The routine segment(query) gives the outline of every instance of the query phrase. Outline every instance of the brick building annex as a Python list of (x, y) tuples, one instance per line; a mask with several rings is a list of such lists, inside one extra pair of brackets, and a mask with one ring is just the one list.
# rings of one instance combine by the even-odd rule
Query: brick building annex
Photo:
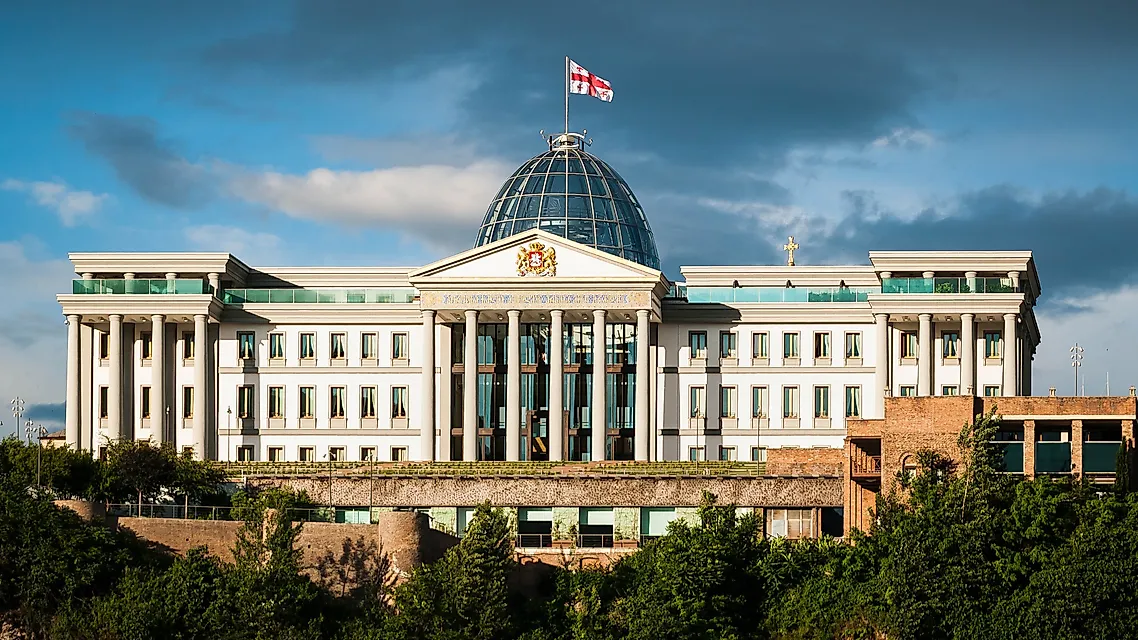
[(226, 253), (75, 253), (73, 290), (57, 297), (68, 323), (66, 444), (96, 452), (110, 440), (133, 437), (241, 466), (246, 482), (292, 483), (340, 507), (343, 519), (368, 523), (378, 508), (427, 511), (436, 526), (461, 534), (474, 505), (486, 500), (515, 509), (522, 546), (546, 546), (573, 533), (585, 544), (609, 546), (663, 533), (670, 520), (692, 517), (703, 490), (762, 514), (768, 534), (793, 536), (840, 535), (850, 526), (863, 526), (871, 495), (925, 441), (934, 446), (993, 402), (1007, 415), (1008, 465), (1026, 473), (1103, 473), (1108, 448), (1133, 435), (1134, 399), (1030, 399), (1032, 362), (1040, 337), (1033, 310), (1041, 287), (1031, 252), (870, 252), (867, 265), (825, 266), (796, 265), (791, 237), (785, 265), (681, 266), (682, 281), (665, 278), (647, 217), (627, 184), (608, 164), (584, 150), (583, 136), (565, 133), (508, 178), (487, 210), (472, 249), (423, 267), (253, 267)]

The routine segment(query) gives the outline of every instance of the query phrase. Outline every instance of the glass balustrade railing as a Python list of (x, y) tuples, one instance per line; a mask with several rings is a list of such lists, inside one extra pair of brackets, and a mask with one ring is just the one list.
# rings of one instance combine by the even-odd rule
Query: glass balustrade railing
[(226, 304), (361, 304), (410, 303), (414, 301), (416, 290), (412, 288), (398, 288), (394, 289), (227, 289), (222, 292), (222, 301)]
[(688, 286), (685, 293), (689, 303), (772, 303), (795, 302), (867, 302), (869, 293), (875, 293), (876, 289), (867, 288), (833, 287), (702, 287)]
[(86, 295), (100, 295), (117, 294), (130, 295), (193, 294), (212, 294), (212, 289), (208, 283), (199, 279), (176, 279), (172, 280), (162, 279), (75, 279), (73, 283), (73, 294)]
[(886, 278), (882, 280), (881, 293), (907, 294), (932, 293), (1015, 293), (1015, 288), (1011, 280), (1007, 278)]

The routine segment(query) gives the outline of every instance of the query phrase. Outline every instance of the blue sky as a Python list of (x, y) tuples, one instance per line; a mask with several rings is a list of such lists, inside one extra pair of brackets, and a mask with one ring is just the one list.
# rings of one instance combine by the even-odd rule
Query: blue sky
[(644, 204), (670, 276), (683, 264), (774, 262), (787, 234), (797, 236), (802, 263), (864, 262), (870, 249), (1030, 249), (1035, 251), (1045, 294), (1038, 310), (1045, 340), (1036, 361), (1036, 392), (1072, 387), (1067, 350), (1076, 339), (1086, 346), (1087, 391), (1101, 391), (1109, 369), (1115, 393), (1138, 381), (1130, 319), (1138, 308), (1138, 255), (1129, 244), (1138, 229), (1138, 81), (1138, 4), (1116, 0), (1085, 4), (1057, 1), (921, 3), (896, 1), (722, 2), (709, 7), (673, 1), (576, 2), (571, 11), (525, 3), (291, 1), (164, 3), (111, 0), (107, 2), (10, 2), (0, 25), (0, 267), (9, 285), (8, 304), (0, 305), (0, 399), (21, 395), (46, 422), (59, 419), (65, 332), (53, 295), (68, 288), (68, 250), (230, 250), (252, 264), (420, 264), (471, 245), (485, 205), (511, 169), (544, 148), (537, 131), (560, 127), (565, 53), (614, 83), (612, 104), (574, 96), (571, 125), (590, 129), (596, 152), (622, 172)]

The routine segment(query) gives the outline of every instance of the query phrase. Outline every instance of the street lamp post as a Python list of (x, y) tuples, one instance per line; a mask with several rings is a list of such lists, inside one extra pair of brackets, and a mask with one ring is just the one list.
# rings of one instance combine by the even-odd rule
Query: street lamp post
[(226, 446), (226, 458), (227, 466), (230, 462), (230, 440), (229, 442), (231, 428), (231, 424), (232, 410), (231, 406), (227, 408), (227, 417)]
[[(11, 400), (10, 404), (12, 408), (13, 415), (16, 419), (16, 429), (18, 430), (21, 424), (24, 413), (25, 403), (23, 399), (18, 396)], [(27, 439), (28, 444), (30, 444), (30, 433)]]
[(38, 425), (28, 420), (25, 426), (25, 431), (28, 441), (35, 435), (37, 440), (37, 468), (36, 483), (37, 487), (41, 487), (42, 451), (42, 439), (47, 433), (46, 428), (41, 425)]
[(1070, 357), (1074, 371), (1075, 384), (1074, 393), (1075, 397), (1081, 395), (1079, 392), (1079, 370), (1082, 366), (1082, 362), (1084, 349), (1076, 342), (1074, 346), (1070, 348)]

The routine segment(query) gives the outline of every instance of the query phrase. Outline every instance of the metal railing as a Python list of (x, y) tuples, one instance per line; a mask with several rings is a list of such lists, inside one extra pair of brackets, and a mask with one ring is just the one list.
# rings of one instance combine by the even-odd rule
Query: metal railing
[(553, 538), (552, 534), (518, 534), (516, 538), (516, 547), (521, 548), (551, 548), (553, 545)]
[(578, 534), (576, 543), (579, 548), (614, 548), (615, 534)]
[(211, 286), (206, 282), (200, 279), (92, 279), (88, 280), (80, 279), (74, 279), (72, 294), (85, 295), (155, 295), (178, 294), (209, 294), (213, 292)]
[(283, 289), (227, 289), (222, 292), (222, 303), (227, 304), (402, 304), (412, 303), (418, 292), (413, 288), (367, 289)]
[[(212, 506), (168, 504), (124, 503), (123, 504), (106, 504), (106, 513), (111, 516), (175, 519), (232, 521), (239, 519), (234, 514), (235, 506)], [(316, 507), (312, 508), (294, 508), (289, 511), (292, 521), (307, 522), (345, 522), (344, 518), (338, 516), (346, 513), (359, 511), (355, 508), (341, 508)]]

